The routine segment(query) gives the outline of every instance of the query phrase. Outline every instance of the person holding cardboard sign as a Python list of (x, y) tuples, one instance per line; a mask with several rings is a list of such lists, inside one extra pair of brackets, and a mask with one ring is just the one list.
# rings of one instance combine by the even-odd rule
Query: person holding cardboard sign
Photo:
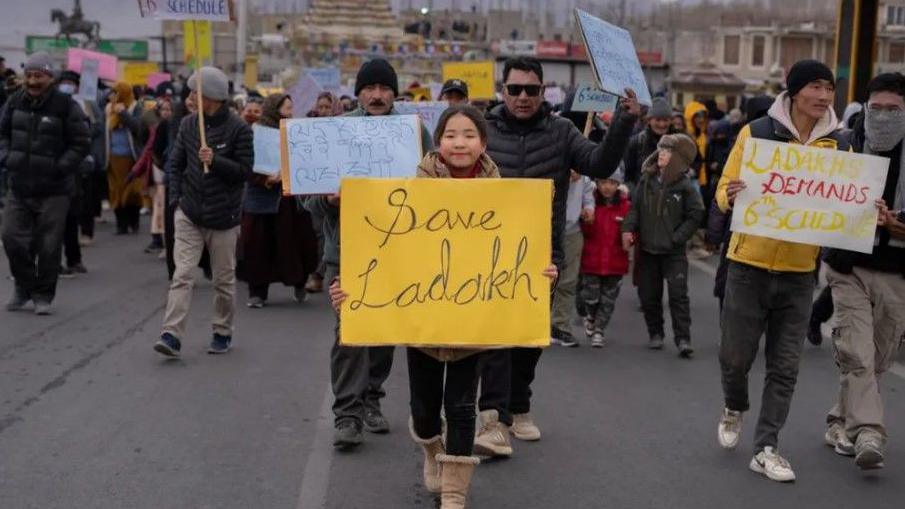
[[(478, 349), (428, 348), (408, 347), (407, 353), (412, 415), (410, 426), (412, 437), (422, 448), (424, 453), (423, 482), (429, 491), (441, 494), (441, 508), (446, 509), (464, 508), (473, 468), (480, 461), (473, 455), (475, 435), (475, 407), (478, 377)], [(418, 167), (418, 177), (464, 179), (501, 177), (497, 166), (487, 154), (487, 123), (476, 108), (466, 105), (453, 105), (440, 116), (433, 140), (438, 149), (426, 155)], [(341, 287), (337, 278), (330, 287), (331, 300), (338, 311), (349, 296)], [(556, 265), (550, 265), (543, 274), (553, 280), (557, 275)], [(446, 425), (446, 439), (444, 444), (442, 426), (441, 408), (445, 409)]]
[[(828, 266), (827, 279), (838, 320), (833, 336), (835, 360), (840, 370), (840, 383), (837, 400), (827, 417), (826, 443), (842, 455), (855, 456), (856, 465), (865, 470), (882, 468), (885, 457), (885, 445), (888, 435), (884, 420), (879, 380), (895, 361), (905, 330), (905, 225), (893, 212), (886, 211), (885, 225), (877, 230), (872, 254), (830, 248), (824, 258)], [(889, 157), (890, 163), (883, 194), (884, 202), (900, 212), (905, 206), (905, 141), (905, 76), (899, 73), (878, 75), (868, 85), (869, 98), (863, 116), (857, 122), (852, 135), (853, 148), (858, 152)]]
[[(626, 90), (627, 99), (623, 99), (607, 136), (601, 145), (591, 142), (567, 119), (553, 116), (551, 104), (544, 102), (543, 67), (537, 59), (529, 57), (516, 57), (505, 61), (503, 75), (503, 103), (488, 113), (488, 153), (499, 166), (502, 177), (553, 179), (555, 187), (552, 221), (553, 262), (561, 269), (563, 265), (563, 242), (569, 181), (572, 169), (589, 177), (606, 178), (617, 169), (632, 129), (641, 111), (635, 91)], [(485, 353), (482, 371), (482, 392), (479, 404), (482, 428), (476, 440), (476, 448), (481, 454), (507, 456), (511, 454), (508, 437), (498, 432), (499, 428), (509, 429), (516, 438), (526, 440), (540, 440), (540, 431), (530, 415), (531, 386), (542, 351), (536, 348), (516, 348)]]
[[(718, 441), (723, 448), (732, 449), (738, 445), (742, 424), (742, 414), (749, 409), (748, 374), (756, 357), (761, 335), (766, 334), (766, 380), (760, 414), (755, 434), (754, 455), (749, 464), (750, 469), (775, 481), (792, 482), (796, 477), (791, 465), (777, 451), (778, 435), (787, 418), (797, 379), (802, 346), (807, 329), (815, 281), (814, 273), (820, 249), (816, 246), (733, 232), (728, 251), (729, 265), (722, 318), (720, 357), (725, 407), (718, 424)], [(825, 64), (811, 60), (796, 62), (787, 75), (788, 90), (778, 96), (765, 117), (753, 122), (741, 130), (718, 185), (716, 199), (722, 212), (729, 212), (746, 183), (739, 178), (744, 163), (743, 156), (748, 138), (754, 138), (847, 151), (850, 143), (837, 131), (838, 122), (832, 107), (835, 89), (835, 76)]]
[[(235, 305), (235, 280), (236, 244), (239, 231), (241, 205), (245, 183), (251, 175), (253, 162), (253, 136), (251, 128), (228, 108), (228, 79), (222, 71), (213, 67), (203, 67), (188, 80), (194, 102), (199, 106), (197, 113), (186, 116), (182, 122), (169, 158), (170, 179), (169, 184), (171, 205), (175, 207), (175, 236), (174, 255), (176, 267), (170, 286), (160, 339), (154, 346), (154, 350), (168, 357), (179, 357), (194, 284), (192, 272), (199, 261), (205, 247), (209, 248), (215, 291), (214, 303), (215, 315), (212, 323), (213, 335), (207, 353), (224, 354), (231, 348)], [(199, 131), (197, 115), (203, 115), (208, 144), (204, 145)], [(203, 83), (199, 86), (198, 73), (204, 74)], [(202, 169), (207, 164), (209, 171)]]
[[(334, 346), (331, 352), (331, 378), (334, 401), (335, 426), (333, 440), (334, 448), (349, 449), (358, 446), (362, 441), (362, 429), (378, 434), (389, 433), (389, 424), (380, 409), (380, 401), (385, 395), (383, 384), (391, 372), (394, 347), (349, 347), (340, 345), (338, 313)], [(345, 115), (351, 117), (393, 115), (399, 114), (393, 107), (394, 101), (399, 92), (396, 71), (385, 59), (374, 59), (362, 65), (357, 75), (355, 91), (358, 97), (359, 109)], [(323, 217), (325, 281), (332, 282), (339, 274), (340, 251), (339, 218), (340, 198), (338, 194), (330, 196), (313, 196), (307, 199), (306, 208), (313, 214)], [(422, 125), (421, 147), (424, 154), (432, 148), (430, 135)]]

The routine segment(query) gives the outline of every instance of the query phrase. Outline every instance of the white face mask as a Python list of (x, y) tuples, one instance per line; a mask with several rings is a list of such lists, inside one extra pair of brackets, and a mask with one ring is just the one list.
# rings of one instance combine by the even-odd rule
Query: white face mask
[(74, 95), (76, 92), (76, 85), (67, 83), (62, 84), (58, 85), (58, 89), (63, 93), (69, 95)]
[(865, 117), (865, 123), (866, 141), (870, 148), (877, 152), (885, 152), (893, 149), (905, 136), (905, 111), (875, 111), (868, 108)]

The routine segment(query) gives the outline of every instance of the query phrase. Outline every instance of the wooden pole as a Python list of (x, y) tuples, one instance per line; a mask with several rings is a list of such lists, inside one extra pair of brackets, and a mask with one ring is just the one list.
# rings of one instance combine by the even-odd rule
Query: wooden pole
[[(197, 88), (196, 94), (197, 100), (197, 111), (199, 131), (200, 134), (201, 148), (207, 148), (204, 121), (203, 102), (202, 98), (203, 84), (201, 68), (202, 67), (199, 40), (199, 34), (197, 28), (197, 21), (192, 19), (192, 26), (194, 35), (193, 40), (195, 61)], [(209, 166), (205, 162), (203, 169), (206, 174), (209, 170)]]
[(595, 113), (593, 112), (588, 112), (585, 126), (583, 134), (587, 138), (590, 134), (593, 127), (593, 121)]

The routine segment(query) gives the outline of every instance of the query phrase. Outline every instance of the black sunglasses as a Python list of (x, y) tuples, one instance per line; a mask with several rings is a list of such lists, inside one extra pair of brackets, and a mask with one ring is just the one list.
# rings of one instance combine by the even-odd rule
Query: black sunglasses
[(530, 97), (535, 97), (539, 95), (542, 89), (542, 85), (533, 85), (507, 84), (505, 86), (509, 96), (516, 97), (520, 96), (523, 91)]

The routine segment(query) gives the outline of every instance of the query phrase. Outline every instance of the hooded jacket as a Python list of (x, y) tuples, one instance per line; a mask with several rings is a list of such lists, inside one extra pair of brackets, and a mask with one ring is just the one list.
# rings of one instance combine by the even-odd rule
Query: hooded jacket
[(704, 216), (704, 205), (700, 194), (687, 174), (688, 164), (675, 154), (665, 169), (661, 172), (658, 164), (659, 148), (645, 162), (642, 168), (642, 177), (632, 196), (631, 208), (622, 226), (622, 232), (639, 233), (640, 250), (652, 254), (684, 254), (686, 244), (696, 231)]
[[(623, 161), (625, 178), (625, 182), (634, 186), (639, 182), (641, 175), (641, 167), (648, 157), (657, 150), (657, 146), (662, 135), (656, 134), (648, 125), (643, 131), (635, 135), (630, 140)], [(671, 124), (666, 134), (677, 134), (678, 132)]]
[[(730, 181), (739, 179), (746, 142), (752, 135), (752, 128), (759, 130), (764, 127), (771, 129), (775, 140), (823, 148), (839, 149), (840, 144), (835, 134), (838, 123), (834, 110), (830, 107), (813, 129), (809, 139), (803, 140), (791, 120), (791, 100), (785, 92), (777, 97), (768, 111), (768, 115), (746, 126), (741, 130), (725, 166), (717, 188), (716, 199), (722, 212), (728, 212), (731, 208), (728, 199), (727, 188)], [(818, 246), (771, 239), (764, 237), (734, 232), (730, 241), (727, 257), (731, 260), (767, 270), (782, 272), (810, 272), (815, 270), (820, 249)]]
[(552, 230), (553, 262), (562, 270), (564, 257), (563, 246), (568, 191), (570, 180), (570, 170), (595, 178), (607, 178), (617, 169), (637, 117), (624, 112), (620, 107), (602, 144), (596, 144), (586, 139), (570, 120), (552, 115), (550, 104), (543, 103), (537, 115), (528, 121), (521, 121), (512, 116), (504, 104), (494, 108), (487, 114), (488, 126), (488, 140), (487, 153), (499, 166), (501, 175), (505, 178), (544, 178), (553, 180), (555, 189), (552, 219)]
[(709, 114), (707, 106), (697, 101), (693, 101), (685, 107), (684, 116), (687, 134), (693, 138), (698, 148), (699, 164), (694, 167), (695, 171), (698, 176), (698, 181), (702, 186), (707, 184), (706, 159), (708, 144), (707, 130), (706, 129), (699, 133), (695, 134), (697, 128), (695, 127), (694, 120), (695, 115), (702, 112)]
[(629, 262), (628, 254), (623, 248), (621, 237), (621, 226), (631, 208), (631, 204), (627, 196), (621, 191), (617, 191), (613, 198), (607, 200), (595, 190), (594, 194), (596, 202), (594, 223), (582, 223), (581, 227), (584, 234), (584, 241), (581, 262), (581, 273), (603, 276), (628, 274)]
[[(438, 152), (432, 151), (425, 155), (418, 167), (417, 172), (417, 178), (452, 178), (450, 171), (442, 161)], [(479, 349), (445, 348), (429, 347), (431, 348), (420, 348), (424, 353), (442, 362), (454, 362), (483, 351)], [(500, 178), (499, 169), (491, 158), (485, 152), (479, 160), (480, 168), (475, 178)]]

